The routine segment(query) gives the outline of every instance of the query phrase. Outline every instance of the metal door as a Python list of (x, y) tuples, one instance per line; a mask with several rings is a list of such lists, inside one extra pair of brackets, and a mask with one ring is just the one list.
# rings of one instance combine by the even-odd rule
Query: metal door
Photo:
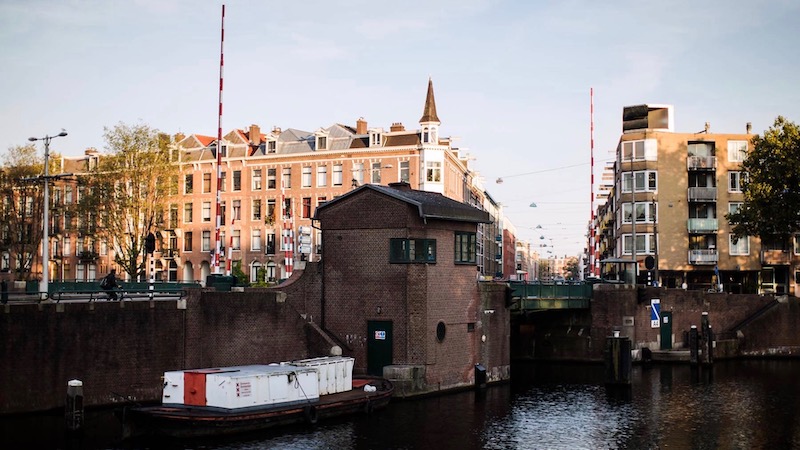
[(392, 364), (393, 357), (392, 350), (392, 321), (368, 321), (367, 358), (367, 370), (369, 375), (383, 376), (383, 367)]
[(662, 311), (661, 314), (660, 330), (661, 350), (672, 350), (672, 312), (668, 312)]

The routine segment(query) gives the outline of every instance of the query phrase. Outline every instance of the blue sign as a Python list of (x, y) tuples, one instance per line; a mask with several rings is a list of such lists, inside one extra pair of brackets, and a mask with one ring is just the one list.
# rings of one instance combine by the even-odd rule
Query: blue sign
[(374, 332), (374, 336), (375, 340), (386, 340), (386, 331), (382, 330), (377, 330)]
[(659, 328), (660, 326), (661, 313), (660, 312), (660, 299), (651, 299), (650, 303), (651, 307), (651, 313), (650, 317), (651, 321), (651, 328)]

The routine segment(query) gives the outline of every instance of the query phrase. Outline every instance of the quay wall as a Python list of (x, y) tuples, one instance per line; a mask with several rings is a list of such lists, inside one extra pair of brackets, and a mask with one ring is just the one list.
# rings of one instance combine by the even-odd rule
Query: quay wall
[(62, 407), (65, 401), (67, 381), (74, 379), (82, 380), (85, 406), (108, 405), (126, 401), (151, 401), (160, 399), (163, 372), (169, 370), (276, 362), (308, 357), (305, 328), (307, 324), (292, 304), (279, 293), (265, 290), (246, 292), (217, 292), (193, 288), (183, 300), (76, 303), (10, 303), (0, 308), (0, 414), (40, 411)]
[(800, 324), (800, 305), (795, 297), (777, 297), (773, 295), (749, 295), (718, 293), (661, 288), (638, 288), (628, 285), (596, 285), (590, 307), (586, 310), (558, 310), (544, 311), (515, 317), (512, 332), (512, 359), (602, 361), (606, 337), (619, 330), (621, 336), (631, 337), (633, 349), (647, 348), (658, 351), (661, 347), (660, 328), (650, 327), (650, 299), (660, 299), (661, 311), (672, 312), (672, 349), (686, 349), (688, 332), (693, 324), (700, 329), (702, 313), (707, 312), (717, 345), (716, 358), (768, 356), (800, 356), (800, 333), (795, 332)]

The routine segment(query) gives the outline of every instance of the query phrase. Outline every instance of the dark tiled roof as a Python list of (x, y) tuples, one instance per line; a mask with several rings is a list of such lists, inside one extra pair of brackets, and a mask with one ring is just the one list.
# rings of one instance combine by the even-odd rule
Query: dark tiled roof
[(449, 198), (437, 193), (406, 189), (399, 189), (395, 187), (371, 184), (365, 184), (318, 207), (316, 212), (328, 206), (356, 195), (365, 190), (373, 190), (383, 194), (403, 201), (417, 207), (421, 218), (426, 219), (436, 219), (480, 223), (488, 223), (492, 222), (487, 212)]
[(354, 137), (350, 145), (350, 148), (368, 148), (369, 146), (369, 137)]
[(415, 146), (420, 144), (419, 134), (415, 132), (410, 132), (412, 133), (397, 135), (390, 135), (385, 137), (385, 147), (400, 146)]

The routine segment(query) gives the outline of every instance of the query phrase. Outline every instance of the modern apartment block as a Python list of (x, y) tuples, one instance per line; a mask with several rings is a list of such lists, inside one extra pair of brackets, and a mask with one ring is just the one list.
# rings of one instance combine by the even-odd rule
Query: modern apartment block
[[(175, 162), (180, 168), (179, 191), (172, 199), (156, 232), (159, 242), (155, 254), (157, 279), (167, 281), (205, 281), (208, 275), (218, 271), (213, 256), (217, 240), (217, 217), (218, 155), (220, 162), (220, 224), (218, 240), (220, 244), (219, 272), (223, 273), (233, 260), (252, 281), (276, 281), (288, 277), (295, 268), (321, 257), (321, 234), (311, 219), (317, 207), (364, 184), (387, 185), (394, 182), (407, 182), (412, 189), (443, 194), (448, 198), (487, 210), (493, 222), (479, 225), (478, 272), (490, 276), (504, 273), (502, 209), (482, 188), (479, 179), (469, 166), (470, 157), (453, 146), (450, 139), (441, 135), (432, 82), (429, 80), (419, 128), (409, 130), (401, 123), (393, 123), (388, 129), (371, 126), (362, 118), (353, 125), (337, 124), (311, 131), (274, 128), (265, 132), (257, 125), (230, 131), (217, 143), (217, 137), (194, 134), (176, 136)], [(70, 217), (67, 206), (77, 200), (79, 186), (63, 183), (55, 191), (51, 204), (53, 228), (50, 238), (52, 246), (50, 268), (51, 280), (96, 280), (113, 267), (113, 246), (78, 227), (81, 218)], [(62, 171), (85, 173), (91, 170), (102, 154), (88, 149), (83, 157), (63, 159)], [(4, 261), (11, 266), (15, 257), (5, 250)], [(42, 270), (40, 262), (32, 277)]]
[(613, 192), (606, 204), (598, 208), (596, 224), (598, 228), (598, 249), (603, 277), (631, 280), (633, 261), (638, 268), (638, 283), (658, 280), (661, 286), (695, 289), (718, 289), (720, 284), (725, 292), (768, 292), (787, 293), (794, 290), (794, 278), (790, 268), (798, 250), (790, 251), (752, 237), (734, 239), (725, 216), (743, 203), (741, 163), (752, 146), (751, 126), (747, 124), (745, 133), (712, 134), (709, 124), (696, 132), (678, 133), (674, 131), (673, 107), (668, 105), (639, 105), (624, 108), (622, 133), (617, 149)]

